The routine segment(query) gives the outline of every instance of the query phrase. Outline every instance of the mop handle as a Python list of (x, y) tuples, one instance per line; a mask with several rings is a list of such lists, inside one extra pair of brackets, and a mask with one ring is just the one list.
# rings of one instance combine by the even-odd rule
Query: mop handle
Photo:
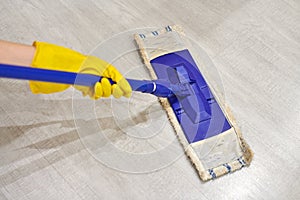
[[(101, 81), (102, 77), (100, 76), (89, 74), (77, 73), (61, 71), (44, 69), (36, 68), (25, 66), (21, 66), (6, 64), (0, 64), (0, 78), (7, 78), (36, 81), (57, 83), (75, 85), (88, 86), (90, 87), (95, 85), (95, 83)], [(149, 93), (159, 97), (169, 97), (173, 95), (172, 89), (169, 84), (165, 84), (158, 80), (143, 80), (127, 79), (133, 91), (139, 91), (145, 93)], [(109, 80), (112, 85), (116, 83), (110, 79)]]

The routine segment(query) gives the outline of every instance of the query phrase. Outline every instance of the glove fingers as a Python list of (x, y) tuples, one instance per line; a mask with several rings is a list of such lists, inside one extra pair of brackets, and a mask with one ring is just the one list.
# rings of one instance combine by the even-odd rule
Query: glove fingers
[(96, 99), (96, 100), (100, 98), (101, 96), (102, 98), (103, 92), (102, 86), (100, 82), (97, 82), (94, 87), (94, 93), (92, 97), (91, 95), (91, 98)]
[(113, 95), (115, 98), (119, 98), (123, 95), (123, 91), (121, 89), (117, 84), (113, 84), (112, 87)]
[(108, 65), (105, 69), (104, 73), (103, 71), (103, 76), (111, 78), (113, 81), (117, 83), (123, 78), (121, 74), (117, 69), (110, 65)]
[[(104, 77), (105, 78), (102, 78), (100, 82), (95, 84), (95, 86), (90, 88), (86, 87), (80, 88), (80, 89), (83, 93), (83, 95), (88, 95), (93, 99), (97, 99), (101, 97), (108, 97), (112, 95), (116, 98), (120, 98), (121, 96), (130, 97), (132, 91), (131, 87), (127, 81), (117, 69), (109, 63), (96, 57), (92, 56), (87, 56), (87, 58), (83, 63), (79, 71), (81, 73), (88, 74), (92, 74)], [(109, 78), (115, 82), (117, 83), (112, 85), (111, 85), (110, 81), (107, 79)]]
[(106, 78), (102, 78), (101, 81), (102, 88), (103, 92), (102, 96), (105, 97), (109, 97), (112, 93), (112, 87), (108, 79)]
[(122, 78), (117, 84), (122, 91), (123, 93), (122, 95), (128, 98), (129, 97), (131, 96), (132, 90), (132, 89), (130, 85), (126, 79), (124, 78)]
[(110, 83), (107, 78), (103, 78), (101, 81), (101, 83), (99, 82), (96, 83), (94, 87), (94, 91), (93, 94), (89, 93), (90, 97), (93, 99), (98, 99), (101, 97), (108, 97), (112, 94), (115, 98), (119, 98), (124, 95), (124, 93), (120, 87), (120, 86), (116, 84), (110, 85)]
[[(113, 89), (113, 90), (117, 89), (116, 94), (114, 95), (119, 96), (121, 92), (120, 91), (121, 89), (122, 93), (121, 96), (130, 97), (131, 95), (132, 90), (130, 85), (126, 79), (120, 74), (120, 72), (113, 67), (112, 66), (108, 66), (110, 67), (107, 67), (103, 74), (103, 76), (109, 77), (114, 81), (117, 83), (118, 87), (116, 88)], [(112, 93), (114, 94), (114, 92)]]

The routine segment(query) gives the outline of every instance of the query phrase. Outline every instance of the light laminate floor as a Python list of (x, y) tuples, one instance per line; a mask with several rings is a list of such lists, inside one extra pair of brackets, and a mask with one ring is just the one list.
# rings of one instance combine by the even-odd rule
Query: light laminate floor
[[(27, 82), (0, 79), (0, 199), (70, 199), (74, 200), (89, 199), (300, 199), (299, 166), (300, 112), (300, 0), (266, 0), (262, 1), (230, 0), (226, 1), (210, 0), (195, 1), (181, 0), (124, 1), (110, 0), (60, 0), (20, 1), (0, 0), (0, 39), (30, 44), (35, 40), (45, 41), (65, 46), (87, 54), (92, 51), (106, 59), (115, 61), (115, 65), (128, 77), (145, 79), (149, 77), (128, 30), (177, 24), (183, 27), (187, 36), (204, 50), (212, 62), (218, 76), (217, 87), (223, 87), (223, 97), (230, 106), (245, 137), (255, 154), (251, 167), (206, 183), (201, 182), (197, 174), (178, 143), (164, 113), (154, 97), (136, 94), (129, 100), (118, 100), (104, 99), (95, 103), (83, 98), (71, 89), (60, 94), (48, 95), (34, 95), (30, 93)], [(176, 151), (166, 152), (160, 155), (154, 153), (165, 148), (171, 141)], [(140, 160), (131, 155), (142, 155)], [(97, 129), (101, 134), (92, 131)], [(120, 59), (115, 57), (121, 53)]]

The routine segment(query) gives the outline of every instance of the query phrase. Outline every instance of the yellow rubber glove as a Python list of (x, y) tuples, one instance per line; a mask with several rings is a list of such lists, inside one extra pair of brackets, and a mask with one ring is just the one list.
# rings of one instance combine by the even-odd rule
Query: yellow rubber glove
[[(96, 75), (105, 77), (100, 82), (96, 83), (94, 87), (75, 86), (76, 89), (82, 91), (83, 95), (89, 95), (93, 99), (97, 99), (101, 97), (109, 97), (112, 93), (114, 97), (119, 98), (122, 96), (128, 97), (131, 95), (132, 89), (127, 81), (115, 67), (105, 61), (93, 56), (86, 56), (67, 48), (43, 42), (34, 42), (32, 46), (35, 46), (36, 50), (34, 58), (32, 62), (32, 67), (63, 71), (79, 73), (83, 73)], [(36, 94), (39, 93), (48, 94), (58, 92), (65, 90), (70, 87), (70, 85), (62, 84), (50, 83), (34, 81), (30, 81), (29, 83), (31, 91)], [(111, 78), (116, 84), (111, 85), (107, 78)]]

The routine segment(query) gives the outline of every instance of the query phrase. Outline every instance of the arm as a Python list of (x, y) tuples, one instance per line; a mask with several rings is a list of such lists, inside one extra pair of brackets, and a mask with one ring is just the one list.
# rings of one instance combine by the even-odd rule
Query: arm
[(21, 65), (30, 66), (35, 53), (35, 48), (34, 46), (21, 44), (11, 42), (0, 40), (0, 63), (10, 64)]
[[(92, 74), (105, 77), (98, 82), (92, 87), (75, 86), (75, 88), (81, 91), (84, 96), (88, 95), (93, 99), (97, 99), (101, 97), (109, 97), (112, 93), (115, 98), (118, 98), (122, 96), (130, 97), (132, 90), (128, 82), (115, 67), (105, 61), (93, 56), (87, 56), (73, 50), (63, 47), (43, 42), (34, 41), (33, 46), (14, 43), (0, 40), (0, 63), (34, 67), (55, 70), (71, 72)], [(65, 90), (70, 87), (70, 85), (33, 81), (29, 81), (30, 88), (33, 93), (39, 93), (48, 94)], [(108, 79), (109, 78), (116, 82), (112, 86)]]

